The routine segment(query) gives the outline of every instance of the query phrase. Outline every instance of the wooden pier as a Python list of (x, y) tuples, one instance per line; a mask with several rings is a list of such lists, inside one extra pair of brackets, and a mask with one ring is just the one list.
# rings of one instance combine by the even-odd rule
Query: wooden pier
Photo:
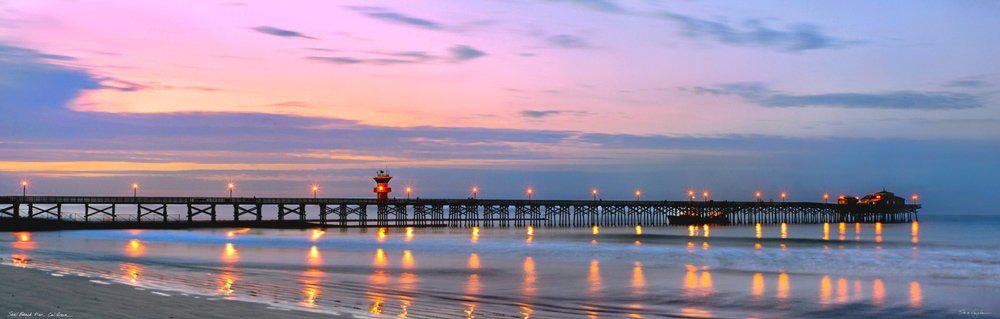
[[(864, 223), (897, 223), (917, 220), (917, 210), (922, 206), (914, 204), (835, 204), (804, 202), (664, 201), (546, 200), (450, 199), (406, 199), (304, 198), (156, 197), (10, 196), (0, 197), (0, 224), (15, 218), (53, 219), (86, 223), (107, 222), (153, 223), (228, 222), (274, 222), (263, 216), (276, 216), (278, 221), (310, 222), (328, 226), (384, 226), (429, 225), (502, 227), (545, 226), (549, 227), (714, 224), (771, 224), (786, 223), (797, 224), (839, 222)], [(220, 210), (233, 216), (231, 220), (220, 220)]]

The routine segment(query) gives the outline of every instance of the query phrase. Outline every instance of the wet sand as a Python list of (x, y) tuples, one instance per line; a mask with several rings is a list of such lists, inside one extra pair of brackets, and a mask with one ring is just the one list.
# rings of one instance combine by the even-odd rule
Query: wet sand
[(271, 308), (263, 304), (226, 300), (206, 300), (206, 296), (184, 296), (175, 291), (139, 290), (134, 287), (115, 283), (107, 284), (95, 283), (90, 280), (109, 281), (72, 275), (57, 277), (41, 270), (0, 265), (0, 315), (6, 318), (209, 318), (356, 318), (347, 314), (337, 315)]

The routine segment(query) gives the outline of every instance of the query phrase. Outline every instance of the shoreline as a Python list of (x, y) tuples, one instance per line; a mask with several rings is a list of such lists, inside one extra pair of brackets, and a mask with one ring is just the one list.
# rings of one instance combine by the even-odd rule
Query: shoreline
[(236, 317), (249, 318), (291, 318), (295, 319), (328, 318), (358, 318), (345, 313), (336, 314), (313, 312), (275, 307), (260, 303), (221, 299), (209, 300), (207, 296), (185, 295), (175, 291), (142, 288), (75, 275), (54, 276), (47, 271), (4, 264), (0, 266), (0, 278), (4, 278), (0, 288), (0, 312), (7, 318), (47, 317), (52, 318), (228, 318)]

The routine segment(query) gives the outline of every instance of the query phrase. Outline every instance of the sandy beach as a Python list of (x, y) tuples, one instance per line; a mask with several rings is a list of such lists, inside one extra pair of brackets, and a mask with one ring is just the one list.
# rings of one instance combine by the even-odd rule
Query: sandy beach
[(335, 315), (273, 308), (263, 304), (226, 300), (206, 300), (205, 296), (184, 296), (174, 291), (139, 290), (134, 287), (115, 283), (105, 284), (92, 282), (93, 278), (70, 275), (58, 277), (44, 271), (3, 265), (0, 269), (0, 278), (4, 279), (0, 287), (0, 313), (6, 318), (208, 318), (355, 318), (349, 315)]

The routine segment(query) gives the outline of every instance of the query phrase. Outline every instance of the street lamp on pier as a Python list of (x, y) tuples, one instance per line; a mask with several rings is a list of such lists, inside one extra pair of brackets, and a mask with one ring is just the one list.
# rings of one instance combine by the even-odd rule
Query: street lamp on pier
[(597, 190), (596, 188), (592, 190), (592, 193), (595, 201), (597, 200), (596, 196), (598, 191)]
[(317, 197), (318, 187), (317, 185), (313, 185), (312, 187), (312, 191), (314, 194), (314, 199), (318, 198)]
[(707, 193), (709, 192), (704, 192), (703, 195), (705, 201), (707, 202), (709, 200), (707, 199), (709, 194)]
[(534, 191), (530, 188), (528, 188), (527, 191), (528, 198), (529, 202), (531, 200), (531, 196), (533, 192)]
[(22, 197), (26, 197), (26, 188), (28, 185), (28, 181), (24, 180), (21, 181), (22, 190), (23, 188)]
[(787, 193), (781, 193), (782, 202), (785, 202), (786, 194)]
[(230, 199), (232, 199), (233, 195), (233, 190), (235, 186), (234, 183), (230, 183), (229, 182), (228, 187), (230, 194)]
[(473, 195), (473, 199), (476, 199), (477, 195), (478, 189), (477, 187), (473, 187), (472, 189)]
[(760, 198), (761, 194), (760, 192), (756, 192), (756, 201), (759, 202), (760, 202)]
[(826, 203), (828, 203), (829, 194), (828, 196), (828, 194), (824, 194), (823, 196), (825, 204)]
[(410, 194), (412, 190), (411, 187), (407, 187), (406, 190), (407, 196), (407, 200), (411, 199), (410, 198)]
[(137, 196), (137, 190), (139, 185), (137, 183), (133, 183), (132, 185), (133, 191), (133, 197), (136, 198)]
[(688, 193), (690, 200), (690, 201), (694, 201), (695, 197), (693, 190), (689, 190), (689, 195)]
[(918, 198), (918, 196), (917, 195), (913, 195), (912, 197), (914, 205), (915, 204), (916, 206)]
[(639, 201), (640, 196), (641, 192), (637, 190), (635, 194), (636, 196), (636, 200)]

